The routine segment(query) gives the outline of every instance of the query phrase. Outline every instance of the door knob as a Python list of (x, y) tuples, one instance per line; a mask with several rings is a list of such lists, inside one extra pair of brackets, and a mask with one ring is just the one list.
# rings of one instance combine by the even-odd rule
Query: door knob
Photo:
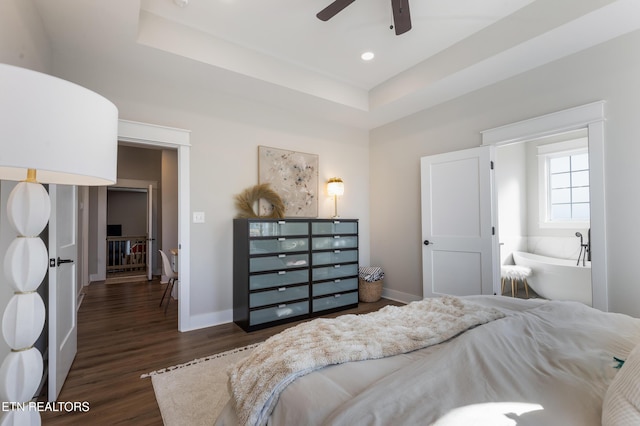
[(57, 259), (57, 266), (59, 266), (64, 263), (72, 263), (75, 261), (72, 259), (61, 259), (59, 256)]
[(426, 245), (427, 245), (434, 244), (428, 240), (424, 240), (423, 244)]

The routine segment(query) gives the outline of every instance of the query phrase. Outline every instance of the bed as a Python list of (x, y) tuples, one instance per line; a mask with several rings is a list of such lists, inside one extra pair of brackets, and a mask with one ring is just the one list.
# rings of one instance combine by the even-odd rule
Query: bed
[[(496, 296), (471, 296), (455, 300), (465, 304), (499, 312), (494, 318), (473, 324), (453, 337), (445, 336), (441, 343), (430, 342), (423, 348), (396, 355), (320, 367), (303, 366), (303, 373), (289, 374), (276, 387), (277, 391), (267, 391), (270, 401), (257, 409), (259, 415), (248, 418), (240, 409), (242, 402), (234, 388), (260, 388), (265, 372), (238, 376), (244, 366), (238, 364), (230, 372), (231, 400), (217, 420), (217, 425), (256, 424), (283, 425), (465, 425), (604, 425), (640, 424), (640, 320), (622, 314), (604, 313), (576, 302), (525, 300)], [(258, 347), (254, 352), (263, 362), (270, 355)], [(295, 359), (288, 355), (283, 362)], [(257, 383), (245, 383), (255, 378)]]

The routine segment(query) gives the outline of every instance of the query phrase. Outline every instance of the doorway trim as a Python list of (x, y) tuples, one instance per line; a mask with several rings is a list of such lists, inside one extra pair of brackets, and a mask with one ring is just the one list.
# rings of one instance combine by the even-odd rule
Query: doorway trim
[(170, 149), (176, 149), (178, 154), (178, 239), (179, 243), (178, 264), (180, 264), (178, 294), (178, 331), (187, 331), (192, 330), (190, 310), (190, 224), (189, 220), (190, 204), (190, 131), (188, 130), (125, 120), (120, 119), (118, 127), (118, 140), (140, 146), (148, 146)]
[[(483, 145), (501, 146), (526, 141), (564, 132), (586, 128), (588, 132), (591, 200), (590, 208), (591, 222), (591, 246), (596, 248), (597, 256), (592, 257), (591, 269), (592, 279), (592, 293), (593, 307), (605, 312), (609, 310), (608, 302), (606, 224), (604, 173), (604, 129), (605, 115), (604, 110), (605, 100), (587, 104), (487, 130), (481, 132)], [(497, 198), (494, 190), (493, 204), (494, 223), (497, 223)], [(499, 283), (495, 282), (493, 288), (499, 288)], [(499, 263), (499, 258), (495, 261)]]

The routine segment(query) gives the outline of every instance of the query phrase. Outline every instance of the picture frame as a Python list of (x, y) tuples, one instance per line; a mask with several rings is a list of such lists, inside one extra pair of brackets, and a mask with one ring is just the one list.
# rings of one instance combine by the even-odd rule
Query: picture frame
[[(302, 217), (311, 218), (318, 217), (318, 181), (319, 155), (263, 146), (258, 146), (258, 163), (259, 183), (269, 183), (274, 191), (280, 195), (285, 206), (285, 217)], [(258, 207), (260, 215), (269, 215), (272, 206), (261, 199)]]

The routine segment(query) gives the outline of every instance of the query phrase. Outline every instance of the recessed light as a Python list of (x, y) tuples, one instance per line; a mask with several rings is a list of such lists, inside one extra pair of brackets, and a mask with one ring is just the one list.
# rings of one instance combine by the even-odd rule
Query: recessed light
[(372, 52), (368, 51), (363, 53), (362, 52), (361, 59), (365, 61), (369, 61), (373, 59), (375, 56), (376, 55)]

